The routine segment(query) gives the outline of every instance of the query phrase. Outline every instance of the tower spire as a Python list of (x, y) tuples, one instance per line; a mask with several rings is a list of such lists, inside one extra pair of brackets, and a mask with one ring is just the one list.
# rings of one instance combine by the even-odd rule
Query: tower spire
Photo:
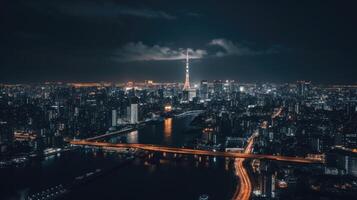
[(184, 86), (183, 90), (188, 90), (190, 89), (189, 74), (189, 57), (188, 50), (187, 48), (186, 55), (186, 73)]

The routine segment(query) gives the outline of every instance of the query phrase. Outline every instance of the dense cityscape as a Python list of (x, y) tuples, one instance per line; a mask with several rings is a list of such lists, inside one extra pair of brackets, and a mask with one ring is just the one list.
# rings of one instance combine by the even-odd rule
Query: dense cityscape
[(356, 57), (357, 35), (355, 6), (352, 1), (252, 1), (228, 0), (221, 1), (109, 0), (4, 0), (0, 4), (0, 200), (7, 200), (134, 200), (138, 199), (173, 200), (333, 200), (357, 199), (357, 62)]
[[(195, 137), (182, 143), (169, 143), (171, 135), (165, 135), (163, 141), (155, 141), (159, 145), (170, 145), (178, 149), (187, 148), (209, 152), (243, 152), (253, 134), (254, 138), (249, 154), (294, 157), (315, 161), (307, 164), (286, 160), (279, 162), (269, 158), (257, 159), (245, 159), (244, 164), (248, 179), (252, 199), (287, 198), (292, 195), (304, 197), (323, 196), (327, 198), (351, 198), (357, 192), (357, 126), (357, 85), (316, 85), (307, 81), (299, 81), (295, 83), (277, 84), (250, 84), (229, 80), (202, 81), (183, 90), (183, 83), (159, 83), (149, 80), (142, 83), (130, 82), (121, 84), (111, 83), (49, 83), (29, 85), (1, 85), (1, 167), (2, 171), (19, 168), (28, 168), (32, 162), (39, 162), (49, 156), (64, 154), (79, 150), (73, 141), (105, 141), (113, 143), (112, 137), (120, 135), (120, 139), (113, 141), (122, 145), (122, 138), (128, 137), (144, 127), (164, 123), (165, 134), (169, 134), (173, 121), (179, 118), (191, 117), (190, 128), (201, 133)], [(117, 149), (131, 149), (135, 158), (150, 160), (176, 160), (171, 156), (161, 154), (158, 150), (125, 145)], [(197, 157), (195, 152), (186, 156), (194, 162), (210, 162), (217, 157), (230, 157), (226, 155)], [(11, 187), (6, 191), (10, 193), (21, 189), (2, 181), (2, 188)], [(136, 144), (142, 141), (135, 139), (123, 143)], [(225, 160), (227, 165), (234, 165), (234, 159)], [(103, 151), (113, 149), (104, 147)], [(94, 150), (98, 148), (94, 142)]]

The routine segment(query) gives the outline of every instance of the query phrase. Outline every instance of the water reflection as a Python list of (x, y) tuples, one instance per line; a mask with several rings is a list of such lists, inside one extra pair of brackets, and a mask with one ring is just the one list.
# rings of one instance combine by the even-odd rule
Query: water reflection
[(172, 129), (172, 118), (166, 118), (164, 121), (164, 142), (167, 143), (171, 143)]
[[(206, 166), (206, 157), (201, 156), (201, 162), (198, 162), (199, 157), (187, 156), (180, 154), (165, 153), (165, 156), (159, 153), (148, 152), (147, 157), (137, 157), (132, 164), (112, 170), (89, 184), (86, 184), (70, 192), (66, 199), (70, 200), (79, 199), (103, 199), (103, 194), (110, 199), (141, 199), (152, 197), (157, 200), (161, 200), (168, 199), (172, 200), (193, 199), (198, 199), (201, 194), (208, 194), (211, 200), (215, 200), (230, 199), (234, 191), (237, 182), (236, 178), (232, 172), (232, 161), (229, 165), (229, 159), (217, 158), (217, 162), (208, 161), (209, 167)], [(0, 178), (8, 181), (0, 183), (1, 188), (12, 194), (16, 194), (21, 188), (28, 188), (30, 192), (40, 191), (49, 186), (66, 183), (88, 171), (117, 167), (120, 159), (115, 152), (107, 152), (102, 150), (87, 148), (81, 148), (72, 152), (68, 152), (55, 157), (33, 165), (29, 168), (12, 170), (8, 173), (0, 170)], [(143, 143), (165, 145), (175, 145), (180, 146), (191, 141), (201, 135), (201, 131), (191, 131), (189, 135), (185, 133), (187, 129), (185, 119), (171, 119), (169, 118), (162, 122), (140, 128), (138, 130), (123, 134), (119, 134), (107, 140), (114, 143)], [(3, 199), (4, 193), (0, 192), (0, 199)], [(225, 171), (225, 163), (230, 170)], [(215, 181), (207, 181), (208, 178)], [(171, 184), (174, 179), (175, 184)], [(127, 184), (132, 182), (136, 184)], [(164, 186), (165, 190), (161, 190)]]
[(127, 134), (126, 141), (127, 139), (127, 143), (138, 143), (138, 131), (136, 130), (134, 131), (133, 131)]

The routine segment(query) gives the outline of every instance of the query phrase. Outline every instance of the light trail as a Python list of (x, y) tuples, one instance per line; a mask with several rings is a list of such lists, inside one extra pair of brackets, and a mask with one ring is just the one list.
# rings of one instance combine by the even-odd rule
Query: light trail
[(280, 115), (283, 110), (283, 107), (280, 107), (276, 113), (272, 114), (271, 118), (274, 119)]
[(242, 158), (265, 159), (278, 161), (282, 161), (298, 163), (312, 164), (315, 163), (323, 163), (323, 161), (316, 159), (310, 159), (299, 157), (278, 156), (272, 155), (255, 154), (232, 152), (228, 152), (203, 150), (194, 149), (186, 148), (170, 147), (148, 144), (131, 144), (123, 143), (117, 144), (102, 142), (96, 142), (90, 141), (81, 140), (77, 141), (71, 141), (70, 143), (73, 145), (88, 146), (99, 147), (106, 148), (104, 147), (119, 148), (132, 148), (139, 149), (147, 151), (162, 152), (177, 154), (199, 155), (206, 156), (228, 157), (233, 158)]
[(226, 157), (235, 158), (235, 162), (234, 165), (236, 170), (236, 174), (240, 181), (240, 183), (233, 197), (233, 200), (249, 200), (252, 192), (252, 184), (249, 177), (248, 173), (244, 166), (244, 162), (246, 158), (259, 159), (265, 159), (279, 161), (298, 163), (307, 164), (321, 164), (325, 161), (318, 159), (310, 159), (299, 157), (278, 156), (272, 155), (252, 154), (252, 151), (254, 143), (254, 139), (258, 136), (257, 130), (248, 140), (247, 146), (242, 153), (238, 152), (231, 152), (213, 151), (203, 150), (184, 148), (170, 147), (148, 144), (129, 144), (125, 143), (115, 144), (103, 142), (90, 141), (86, 140), (73, 141), (69, 142), (73, 145), (90, 146), (105, 148), (133, 148), (148, 151), (167, 153), (192, 155), (213, 156), (222, 157)]
[[(88, 140), (73, 141), (69, 142), (74, 145), (92, 146), (106, 148), (133, 148), (148, 151), (160, 152), (164, 153), (183, 154), (193, 155), (230, 157), (236, 159), (234, 164), (236, 171), (236, 175), (239, 179), (240, 183), (237, 187), (236, 191), (233, 197), (233, 200), (249, 200), (251, 196), (252, 190), (252, 184), (250, 180), (249, 175), (247, 171), (244, 166), (244, 162), (246, 158), (261, 159), (265, 159), (279, 161), (298, 163), (309, 164), (313, 164), (315, 163), (320, 164), (325, 161), (318, 159), (310, 159), (299, 157), (278, 156), (272, 155), (252, 154), (253, 144), (254, 146), (254, 140), (258, 135), (258, 131), (257, 129), (248, 140), (247, 145), (242, 153), (238, 152), (227, 152), (202, 150), (185, 148), (169, 147), (162, 146), (149, 144), (113, 144), (109, 143), (88, 141)], [(282, 107), (275, 113), (273, 113), (272, 118), (273, 119), (279, 116), (283, 109)], [(263, 129), (267, 127), (267, 121), (261, 125)]]
[[(238, 186), (236, 191), (233, 197), (233, 200), (249, 200), (252, 190), (252, 185), (247, 171), (244, 166), (244, 164), (245, 158), (236, 158), (235, 160), (235, 164), (236, 174), (238, 177), (240, 181), (240, 185)], [(258, 135), (256, 131), (248, 140), (247, 146), (246, 147), (244, 151), (245, 154), (251, 154), (254, 142), (254, 138)]]
[[(252, 184), (249, 177), (248, 173), (244, 166), (244, 162), (246, 158), (236, 158), (235, 160), (235, 164), (234, 164), (236, 171), (236, 176), (240, 179), (240, 183), (237, 187), (237, 189), (233, 197), (233, 200), (249, 200), (252, 192)], [(258, 130), (256, 130), (248, 140), (247, 147), (243, 150), (244, 154), (253, 155), (252, 152), (253, 147), (254, 143), (254, 139), (258, 136)], [(265, 155), (264, 157), (268, 159), (284, 160), (288, 160), (293, 162), (297, 161), (296, 158), (290, 158), (281, 156), (277, 156)], [(281, 112), (283, 111), (283, 107), (280, 107), (277, 112), (273, 113), (271, 117), (273, 119), (280, 116)], [(266, 120), (261, 124), (261, 128), (267, 128), (268, 124)], [(305, 161), (299, 159), (298, 163), (299, 162), (303, 162)]]

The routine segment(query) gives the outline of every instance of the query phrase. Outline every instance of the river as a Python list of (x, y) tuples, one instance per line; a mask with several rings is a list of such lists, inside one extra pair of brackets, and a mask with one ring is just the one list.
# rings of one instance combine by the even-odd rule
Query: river
[[(143, 158), (136, 158), (131, 164), (118, 168), (111, 172), (70, 192), (64, 199), (131, 199), (184, 200), (197, 200), (201, 194), (208, 194), (210, 200), (215, 199), (220, 200), (231, 199), (237, 186), (237, 179), (234, 173), (233, 164), (222, 158), (196, 158), (188, 156), (181, 159), (166, 159), (159, 156), (156, 161), (150, 162)], [(106, 168), (117, 165), (121, 160), (117, 153), (113, 153), (89, 149), (80, 149), (47, 158), (45, 160), (32, 162), (29, 167), (0, 170), (1, 183), (0, 187), (4, 189), (0, 194), (0, 199), (20, 199), (25, 193), (40, 191), (49, 187), (70, 181), (75, 177), (98, 168)], [(199, 130), (192, 129), (189, 125), (190, 118), (173, 119), (169, 118), (162, 122), (146, 126), (138, 130), (119, 136), (110, 139), (111, 142), (146, 143), (176, 146), (188, 145), (202, 134)]]

